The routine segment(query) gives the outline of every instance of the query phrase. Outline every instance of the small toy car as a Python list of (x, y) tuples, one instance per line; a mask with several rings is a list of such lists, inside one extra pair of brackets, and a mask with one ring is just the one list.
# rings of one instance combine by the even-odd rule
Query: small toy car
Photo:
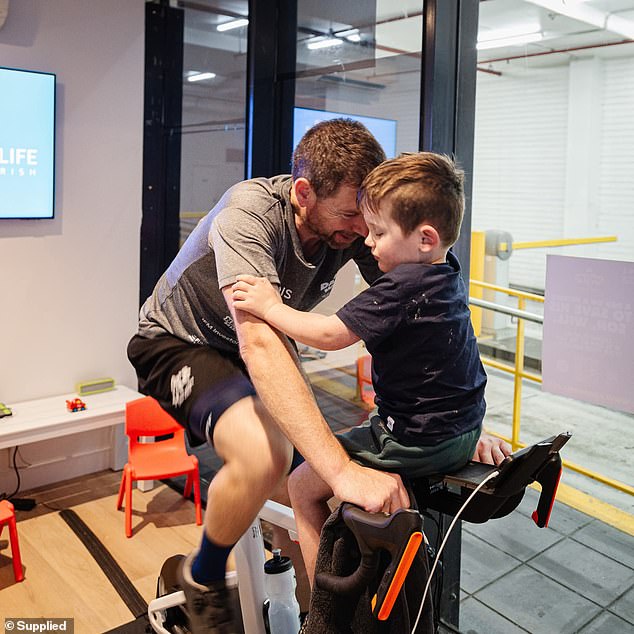
[(68, 412), (76, 412), (86, 410), (86, 405), (81, 399), (77, 398), (73, 400), (66, 400), (66, 404)]
[(12, 414), (12, 409), (7, 406), (3, 403), (0, 402), (0, 418), (13, 415)]

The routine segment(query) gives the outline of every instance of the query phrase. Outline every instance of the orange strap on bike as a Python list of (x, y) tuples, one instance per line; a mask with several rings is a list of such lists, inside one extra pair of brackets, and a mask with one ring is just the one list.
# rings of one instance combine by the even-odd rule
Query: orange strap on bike
[(388, 618), (418, 550), (423, 538), (422, 532), (414, 532), (410, 537), (399, 562), (393, 578), (386, 592), (383, 600), (377, 611), (377, 595), (375, 594), (371, 602), (372, 611), (379, 620), (383, 621)]

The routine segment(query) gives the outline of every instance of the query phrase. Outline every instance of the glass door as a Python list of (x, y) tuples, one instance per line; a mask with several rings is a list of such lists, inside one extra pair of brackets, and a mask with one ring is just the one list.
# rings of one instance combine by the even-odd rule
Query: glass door
[[(421, 74), (421, 57), (423, 17), (422, 0), (391, 2), (384, 0), (361, 0), (345, 3), (328, 0), (297, 0), (297, 49), (293, 143), (293, 148), (305, 131), (318, 121), (336, 117), (351, 117), (364, 123), (382, 145), (388, 158), (407, 151), (417, 151), (419, 142)], [(316, 310), (330, 314), (365, 286), (354, 265), (350, 264), (340, 273), (330, 297)]]
[(180, 244), (184, 241), (201, 217), (215, 205), (226, 190), (244, 177), (245, 152), (245, 113), (247, 57), (248, 2), (244, 0), (221, 1), (198, 0), (180, 3), (184, 10), (183, 80), (182, 89), (182, 144), (180, 202)]

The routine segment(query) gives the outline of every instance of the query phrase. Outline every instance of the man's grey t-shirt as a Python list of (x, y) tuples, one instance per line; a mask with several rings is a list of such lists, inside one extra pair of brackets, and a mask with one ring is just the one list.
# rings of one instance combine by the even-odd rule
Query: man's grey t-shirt
[(238, 274), (250, 274), (267, 278), (278, 287), (284, 303), (303, 311), (310, 310), (329, 295), (337, 272), (350, 258), (356, 261), (364, 278), (370, 283), (381, 274), (361, 237), (347, 249), (339, 250), (331, 249), (324, 243), (317, 253), (309, 260), (304, 256), (295, 224), (294, 214), (290, 199), (291, 176), (285, 175), (269, 179), (259, 178), (239, 183), (228, 190), (214, 208), (200, 221), (154, 289), (153, 293), (143, 305), (140, 312), (139, 335), (155, 337), (167, 332), (189, 342), (235, 352), (238, 348), (235, 328), (221, 289), (235, 282)]

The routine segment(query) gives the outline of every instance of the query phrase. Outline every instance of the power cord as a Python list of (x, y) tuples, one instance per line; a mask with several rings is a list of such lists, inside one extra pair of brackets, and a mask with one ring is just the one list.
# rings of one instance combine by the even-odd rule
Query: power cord
[(21, 479), (18, 465), (17, 464), (17, 458), (19, 447), (15, 446), (13, 451), (12, 460), (12, 466), (15, 473), (17, 482), (16, 487), (12, 493), (8, 494), (4, 491), (0, 496), (0, 500), (9, 500), (17, 510), (23, 510), (28, 511), (33, 509), (36, 503), (32, 498), (16, 498), (14, 497), (19, 491), (21, 487)]
[(17, 483), (15, 490), (10, 494), (3, 492), (0, 496), (0, 500), (11, 499), (20, 489), (21, 481), (18, 467), (17, 466), (17, 457), (18, 447), (16, 446), (13, 451), (12, 460), (12, 465), (16, 475)]
[(415, 632), (421, 617), (426, 598), (436, 566), (443, 551), (449, 537), (457, 521), (467, 506), (478, 492), (490, 480), (499, 475), (499, 471), (496, 470), (489, 474), (474, 490), (461, 507), (451, 523), (447, 532), (437, 553), (428, 578), (424, 591), (416, 621), (411, 631), (411, 634), (415, 634)]

